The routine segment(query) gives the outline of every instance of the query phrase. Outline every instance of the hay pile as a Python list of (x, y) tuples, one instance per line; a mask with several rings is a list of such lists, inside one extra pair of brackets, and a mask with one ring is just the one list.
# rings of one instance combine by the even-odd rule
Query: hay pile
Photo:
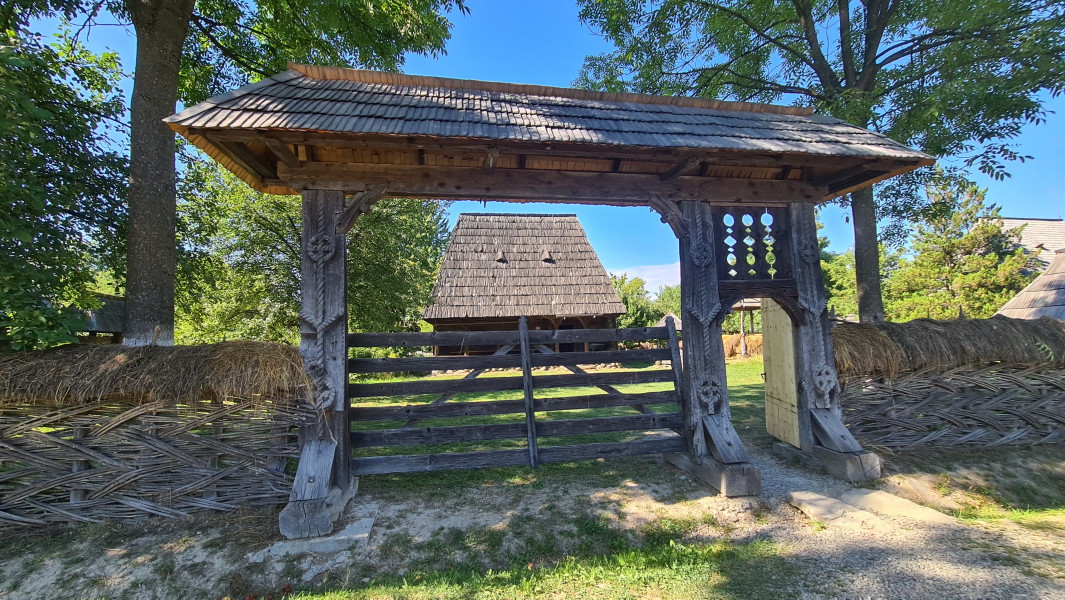
[[(723, 342), (724, 350), (726, 358), (741, 357), (741, 342), (740, 334), (732, 334), (724, 337)], [(763, 335), (759, 334), (747, 333), (746, 338), (747, 350), (749, 356), (761, 355), (763, 351)]]
[(1053, 319), (1025, 320), (996, 316), (989, 319), (932, 320), (920, 319), (904, 323), (842, 324), (832, 330), (837, 366), (842, 377), (894, 377), (903, 372), (924, 370), (945, 371), (958, 367), (996, 363), (1021, 366), (1034, 365), (1065, 365), (1065, 322)]
[(158, 401), (192, 403), (236, 397), (291, 395), (294, 389), (309, 389), (298, 350), (290, 346), (266, 342), (232, 341), (209, 345), (164, 347), (158, 346), (128, 347), (113, 345), (72, 345), (41, 351), (0, 355), (0, 406), (21, 403), (55, 406), (79, 405), (110, 398), (136, 404)]

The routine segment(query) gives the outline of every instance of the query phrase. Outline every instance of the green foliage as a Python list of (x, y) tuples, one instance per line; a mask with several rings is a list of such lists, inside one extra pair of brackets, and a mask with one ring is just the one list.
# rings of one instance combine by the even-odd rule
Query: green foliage
[(765, 0), (581, 0), (581, 18), (617, 46), (615, 51), (588, 58), (576, 84), (591, 88), (772, 102), (784, 99), (814, 106), (851, 123), (875, 130), (939, 156), (966, 154), (986, 173), (1002, 174), (1002, 162), (1021, 158), (1008, 144), (1023, 124), (1043, 120), (1041, 90), (1057, 94), (1065, 89), (1065, 74), (1058, 60), (1065, 49), (1065, 5), (1039, 0), (996, 0), (988, 2), (908, 0), (858, 2)]
[[(829, 306), (841, 317), (856, 317), (858, 313), (856, 273), (854, 251), (852, 249), (839, 253), (821, 250), (821, 265)], [(880, 279), (887, 282), (898, 267), (903, 251), (880, 243), (879, 249)]]
[[(273, 196), (255, 192), (210, 160), (189, 158), (179, 190), (180, 234), (183, 253), (179, 271), (177, 337), (182, 343), (203, 343), (229, 339), (251, 339), (297, 342), (299, 329), (300, 203), (299, 196)], [(417, 330), (421, 310), (427, 301), (446, 242), (445, 204), (436, 201), (391, 199), (378, 202), (368, 214), (361, 216), (349, 235), (348, 268), (349, 329), (356, 331)]]
[(611, 282), (626, 308), (626, 313), (618, 317), (617, 324), (619, 328), (645, 327), (652, 325), (666, 313), (660, 312), (650, 299), (643, 279), (636, 277), (630, 279), (625, 275), (617, 276), (611, 274)]
[(28, 12), (0, 13), (0, 21), (10, 29), (0, 32), (0, 140), (0, 199), (6, 210), (0, 212), (0, 348), (21, 349), (44, 347), (73, 340), (72, 333), (80, 323), (80, 315), (69, 307), (92, 308), (96, 302), (90, 293), (97, 270), (118, 269), (124, 254), (126, 159), (109, 149), (109, 141), (99, 124), (121, 117), (123, 106), (115, 84), (120, 73), (116, 55), (93, 55), (63, 33), (50, 45), (23, 31)]
[(396, 72), (402, 67), (406, 52), (438, 56), (443, 54), (445, 42), (450, 36), (451, 24), (443, 14), (450, 10), (468, 13), (463, 0), (411, 0), (396, 2), (392, 0), (252, 2), (244, 0), (198, 0), (183, 51), (179, 95), (186, 104), (191, 104), (260, 78), (284, 71), (289, 60), (322, 65), (345, 65)]
[(1003, 231), (998, 208), (985, 205), (985, 192), (968, 182), (943, 181), (928, 190), (929, 197), (938, 214), (924, 223), (915, 224), (912, 231), (912, 255), (902, 261), (887, 283), (887, 310), (890, 318), (901, 321), (925, 317), (942, 319), (957, 318), (961, 309), (969, 318), (986, 318), (991, 316), (1007, 301), (1031, 281), (1033, 274), (1026, 269), (1030, 261), (1024, 250), (1017, 246), (1019, 231)]
[(664, 315), (671, 312), (675, 315), (681, 317), (681, 289), (679, 284), (667, 286), (660, 286), (653, 304), (654, 310)]

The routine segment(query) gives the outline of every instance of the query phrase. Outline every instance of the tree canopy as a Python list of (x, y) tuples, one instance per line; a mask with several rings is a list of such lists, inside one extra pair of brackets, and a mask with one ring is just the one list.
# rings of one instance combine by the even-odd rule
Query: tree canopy
[(985, 191), (967, 182), (941, 182), (929, 190), (929, 196), (937, 211), (936, 216), (914, 225), (912, 231), (912, 254), (902, 260), (887, 282), (886, 291), (888, 314), (895, 320), (903, 321), (919, 318), (951, 319), (963, 314), (971, 318), (988, 318), (1030, 282), (1035, 274), (1027, 268), (1031, 259), (1019, 245), (1019, 230), (1003, 230), (998, 207), (985, 205)]
[[(300, 197), (259, 194), (211, 161), (190, 159), (179, 193), (180, 232), (182, 255), (178, 289), (176, 335), (183, 343), (205, 343), (235, 338), (298, 342), (299, 325), (300, 251)], [(446, 203), (430, 200), (386, 199), (375, 204), (370, 212), (360, 217), (349, 234), (348, 283), (349, 331), (417, 330), (422, 308), (426, 306), (447, 241)]]
[(49, 44), (25, 30), (24, 14), (0, 12), (0, 150), (0, 203), (10, 208), (0, 212), (0, 347), (19, 349), (45, 346), (73, 339), (72, 334), (82, 322), (81, 314), (71, 308), (93, 308), (95, 300), (91, 293), (96, 272), (102, 269), (120, 270), (124, 258), (126, 159), (113, 151), (102, 122), (120, 120), (124, 107), (115, 85), (120, 74), (114, 54), (93, 55), (64, 32)]
[[(658, 0), (582, 0), (581, 17), (615, 45), (616, 51), (588, 58), (576, 84), (595, 89), (805, 104), (939, 156), (961, 156), (992, 176), (1003, 177), (1006, 161), (1025, 158), (1010, 142), (1025, 124), (1041, 122), (1045, 116), (1042, 93), (1059, 94), (1065, 87), (1065, 71), (1059, 58), (1065, 53), (1065, 4), (1051, 0), (994, 0), (989, 2), (909, 0)], [(927, 207), (920, 192), (921, 175), (915, 175), (885, 187), (876, 206), (871, 189), (851, 195), (860, 311), (864, 319), (883, 318), (878, 280), (877, 217), (898, 217), (897, 225)]]

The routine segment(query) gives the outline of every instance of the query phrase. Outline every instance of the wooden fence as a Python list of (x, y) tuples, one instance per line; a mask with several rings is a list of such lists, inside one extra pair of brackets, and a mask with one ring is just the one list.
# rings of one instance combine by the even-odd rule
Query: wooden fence
[[(491, 345), (499, 348), (493, 355), (392, 358), (349, 358), (349, 377), (364, 374), (470, 370), (464, 377), (349, 383), (354, 475), (361, 475), (516, 465), (531, 465), (618, 456), (685, 451), (685, 441), (676, 432), (683, 424), (679, 401), (681, 374), (676, 333), (672, 326), (655, 328), (529, 331), (523, 318), (518, 331), (348, 334), (348, 347), (414, 347)], [(635, 362), (669, 362), (671, 368), (590, 370), (588, 365), (615, 365)], [(637, 439), (609, 441), (570, 437), (621, 432), (648, 432)], [(570, 352), (556, 352), (557, 344), (606, 345), (610, 350)], [(489, 450), (449, 451), (445, 446), (454, 444), (495, 446)], [(520, 369), (520, 375), (503, 373), (483, 376), (488, 369)], [(637, 384), (658, 384), (653, 392), (625, 387)], [(484, 393), (512, 397), (484, 400)], [(658, 347), (620, 348), (627, 343)], [(568, 372), (539, 372), (544, 368), (560, 368)], [(405, 454), (387, 454), (399, 446)]]

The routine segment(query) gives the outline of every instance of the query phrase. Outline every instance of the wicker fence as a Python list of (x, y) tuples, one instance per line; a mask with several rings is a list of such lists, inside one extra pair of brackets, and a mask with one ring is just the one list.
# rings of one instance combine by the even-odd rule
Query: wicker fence
[(997, 364), (981, 367), (958, 367), (945, 371), (929, 370), (901, 374), (892, 380), (854, 378), (846, 382), (842, 398), (846, 426), (864, 446), (902, 450), (930, 446), (980, 446), (987, 447), (1059, 443), (1065, 441), (1065, 370), (1055, 364), (1026, 367)]
[[(303, 397), (302, 370), (296, 349), (275, 345), (229, 345), (144, 350), (105, 348), (98, 350), (72, 349), (0, 360), (0, 525), (130, 518), (154, 515), (173, 517), (199, 510), (228, 510), (242, 506), (274, 505), (286, 501), (292, 486), (292, 460), (298, 458), (297, 428), (313, 423), (313, 414)], [(95, 399), (64, 392), (46, 397), (44, 382), (31, 389), (28, 379), (46, 380), (41, 372), (52, 363), (78, 362), (79, 384), (88, 392), (93, 374), (107, 371), (111, 389), (122, 389), (122, 393), (96, 393)], [(166, 385), (176, 371), (191, 378), (202, 372), (195, 384)], [(63, 376), (55, 380), (55, 390), (71, 390), (70, 378)], [(266, 386), (248, 385), (248, 381), (266, 381)]]

